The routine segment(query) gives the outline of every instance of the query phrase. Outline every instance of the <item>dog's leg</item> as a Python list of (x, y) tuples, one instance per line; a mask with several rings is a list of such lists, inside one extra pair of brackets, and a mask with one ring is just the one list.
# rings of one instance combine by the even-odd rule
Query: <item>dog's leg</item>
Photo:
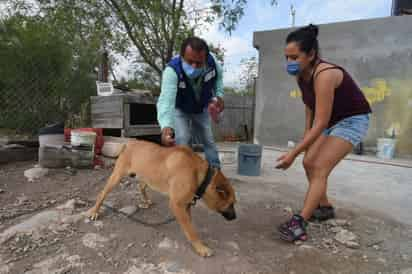
[(143, 181), (139, 181), (139, 188), (141, 195), (142, 200), (140, 204), (139, 205), (138, 204), (139, 208), (145, 209), (149, 208), (152, 204), (152, 202), (149, 198), (146, 191), (147, 187), (147, 183)]
[(177, 221), (180, 225), (186, 237), (191, 243), (194, 249), (200, 256), (207, 257), (212, 256), (213, 254), (212, 250), (203, 244), (193, 226), (190, 215), (190, 209), (185, 205), (174, 202), (171, 201), (170, 206), (175, 216)]
[(122, 178), (126, 175), (126, 171), (125, 167), (122, 162), (120, 158), (116, 163), (115, 167), (104, 188), (97, 197), (95, 205), (87, 212), (88, 217), (93, 220), (97, 220), (99, 210), (104, 200), (114, 187), (120, 183), (121, 179)]

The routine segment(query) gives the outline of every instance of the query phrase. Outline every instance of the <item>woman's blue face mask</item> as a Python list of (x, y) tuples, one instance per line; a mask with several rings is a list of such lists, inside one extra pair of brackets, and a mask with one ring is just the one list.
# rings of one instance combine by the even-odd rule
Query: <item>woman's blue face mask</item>
[(301, 71), (300, 64), (298, 61), (288, 61), (286, 65), (286, 69), (288, 73), (289, 74), (293, 76), (294, 76), (298, 75)]

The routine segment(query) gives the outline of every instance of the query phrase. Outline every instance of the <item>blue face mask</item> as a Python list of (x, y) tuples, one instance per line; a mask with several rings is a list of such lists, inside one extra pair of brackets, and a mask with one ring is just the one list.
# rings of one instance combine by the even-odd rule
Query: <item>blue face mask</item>
[(182, 67), (185, 73), (189, 78), (194, 79), (200, 76), (204, 71), (204, 67), (198, 68), (194, 68), (189, 64), (182, 60)]
[(300, 72), (300, 63), (297, 61), (289, 61), (288, 63), (287, 61), (286, 69), (289, 74), (295, 76), (299, 74)]

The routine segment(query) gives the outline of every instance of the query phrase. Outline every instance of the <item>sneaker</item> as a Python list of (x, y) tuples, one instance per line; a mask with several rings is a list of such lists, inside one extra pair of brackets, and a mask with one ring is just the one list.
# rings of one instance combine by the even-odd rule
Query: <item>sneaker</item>
[(279, 227), (280, 237), (281, 239), (289, 242), (293, 242), (298, 240), (305, 241), (307, 240), (307, 236), (306, 231), (307, 222), (299, 215), (293, 215), (291, 219), (287, 222), (283, 224)]
[(314, 210), (312, 215), (309, 221), (320, 221), (318, 222), (324, 221), (335, 218), (335, 211), (333, 206), (320, 206)]

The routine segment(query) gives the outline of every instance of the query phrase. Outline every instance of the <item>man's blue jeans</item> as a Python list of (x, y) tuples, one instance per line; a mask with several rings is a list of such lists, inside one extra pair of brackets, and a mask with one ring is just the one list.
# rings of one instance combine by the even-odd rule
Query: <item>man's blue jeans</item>
[(218, 156), (218, 152), (215, 144), (211, 126), (211, 121), (208, 113), (206, 109), (202, 113), (196, 114), (189, 114), (182, 111), (176, 108), (175, 111), (175, 136), (176, 144), (183, 145), (189, 145), (193, 137), (198, 137), (203, 146), (205, 154), (207, 160), (211, 166), (216, 168), (220, 168), (220, 161)]

